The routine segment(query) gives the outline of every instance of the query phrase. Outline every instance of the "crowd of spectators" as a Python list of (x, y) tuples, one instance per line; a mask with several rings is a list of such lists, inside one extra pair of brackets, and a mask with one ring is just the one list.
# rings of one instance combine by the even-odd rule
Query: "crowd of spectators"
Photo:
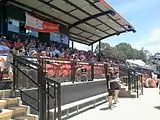
[(93, 52), (89, 50), (89, 51), (80, 50), (68, 48), (61, 45), (56, 44), (52, 42), (40, 42), (39, 40), (33, 39), (27, 39), (24, 41), (22, 41), (19, 39), (15, 41), (10, 41), (3, 37), (3, 41), (5, 41), (7, 46), (11, 49), (13, 53), (18, 55), (32, 57), (37, 57), (39, 56), (43, 58), (49, 58), (69, 60), (74, 60), (86, 62), (91, 61), (97, 61), (96, 58), (96, 57)]

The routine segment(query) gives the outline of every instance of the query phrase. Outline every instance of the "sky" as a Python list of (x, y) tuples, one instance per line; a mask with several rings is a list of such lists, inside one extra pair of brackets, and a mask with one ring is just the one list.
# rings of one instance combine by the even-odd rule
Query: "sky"
[[(135, 33), (129, 32), (131, 33), (125, 33), (118, 36), (114, 36), (103, 40), (102, 42), (106, 42), (110, 44), (112, 46), (114, 46), (119, 43), (124, 42), (130, 43), (134, 48), (141, 49), (143, 46), (144, 48), (144, 49), (148, 50), (153, 54), (157, 52), (160, 52), (160, 15), (159, 11), (160, 5), (160, 0), (106, 0), (106, 2), (110, 5), (122, 16), (135, 28), (137, 32)], [(74, 44), (77, 49), (89, 50), (91, 48), (88, 46), (77, 43)], [(98, 44), (94, 44), (94, 49), (95, 47)]]

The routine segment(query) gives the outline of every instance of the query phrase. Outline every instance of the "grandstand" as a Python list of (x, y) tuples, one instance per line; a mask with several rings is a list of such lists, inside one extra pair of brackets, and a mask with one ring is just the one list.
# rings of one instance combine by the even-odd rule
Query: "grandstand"
[[(107, 71), (105, 71), (104, 64), (111, 64), (100, 61), (100, 59), (95, 56), (93, 49), (93, 44), (99, 41), (99, 54), (101, 51), (101, 40), (116, 35), (129, 32), (135, 32), (135, 29), (110, 6), (103, 0), (83, 0), (83, 2), (79, 0), (4, 0), (0, 0), (0, 32), (2, 33), (1, 40), (3, 46), (7, 46), (11, 49), (12, 59), (8, 60), (8, 57), (1, 55), (1, 63), (10, 63), (10, 70), (13, 70), (13, 77), (11, 74), (7, 75), (6, 71), (2, 70), (1, 73), (3, 73), (1, 84), (3, 83), (0, 94), (2, 94), (0, 102), (2, 103), (2, 108), (0, 115), (0, 119), (33, 120), (37, 119), (42, 120), (56, 119), (61, 120), (62, 112), (63, 110), (67, 110), (67, 116), (70, 107), (63, 107), (61, 106), (67, 104), (100, 94), (105, 93), (105, 75)], [(82, 51), (75, 49), (74, 42), (78, 42), (92, 47), (91, 51)], [(77, 111), (82, 103), (81, 101), (78, 106), (74, 105), (71, 107), (77, 107)], [(91, 101), (99, 101), (96, 97)], [(70, 41), (72, 42), (72, 46), (68, 46)], [(24, 105), (19, 104), (21, 100)], [(92, 92), (90, 94), (85, 91)], [(100, 98), (104, 98), (104, 94)], [(94, 85), (95, 90), (92, 89)], [(5, 64), (3, 68), (6, 68)], [(80, 82), (85, 81), (87, 82)]]

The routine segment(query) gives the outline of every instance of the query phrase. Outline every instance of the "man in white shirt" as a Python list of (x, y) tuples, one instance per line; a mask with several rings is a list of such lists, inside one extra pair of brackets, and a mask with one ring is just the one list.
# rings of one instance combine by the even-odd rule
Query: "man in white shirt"
[(13, 74), (11, 66), (12, 58), (12, 56), (10, 52), (10, 48), (7, 46), (6, 42), (7, 42), (6, 38), (2, 38), (0, 41), (0, 56), (3, 57), (4, 61), (1, 63), (0, 70), (2, 75), (4, 73), (2, 72), (8, 71), (9, 77), (11, 80), (13, 75)]

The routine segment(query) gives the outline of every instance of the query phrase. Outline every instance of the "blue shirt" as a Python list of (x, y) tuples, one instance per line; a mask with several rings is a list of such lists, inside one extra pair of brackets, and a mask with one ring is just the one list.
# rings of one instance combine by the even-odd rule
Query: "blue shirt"
[(8, 55), (7, 51), (8, 53), (10, 51), (9, 47), (1, 45), (0, 46), (0, 51), (6, 51), (6, 53), (0, 53), (1, 56), (7, 56)]
[(53, 52), (54, 57), (57, 53), (58, 56), (60, 53), (60, 51), (56, 49), (53, 51)]

